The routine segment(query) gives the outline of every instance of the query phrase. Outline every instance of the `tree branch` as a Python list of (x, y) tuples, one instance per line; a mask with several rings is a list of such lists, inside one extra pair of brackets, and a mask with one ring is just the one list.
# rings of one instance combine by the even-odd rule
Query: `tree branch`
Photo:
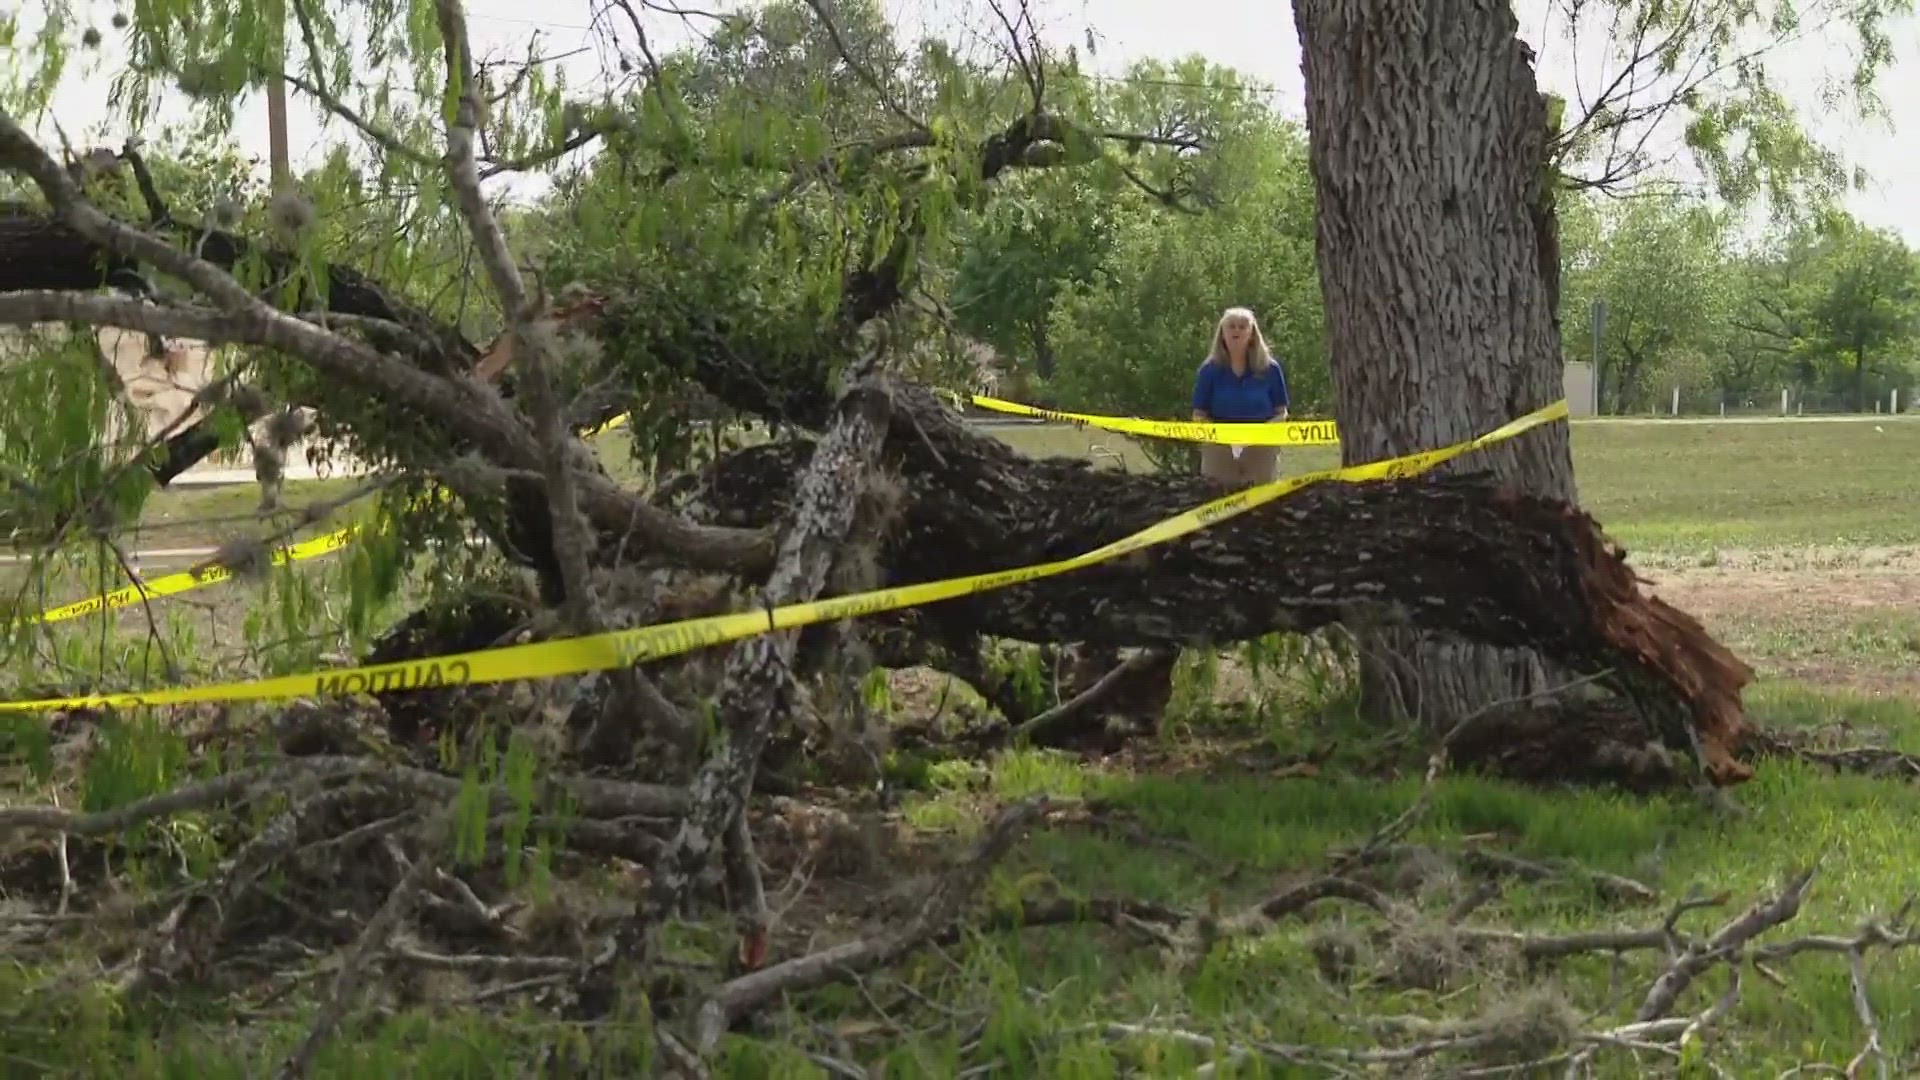
[(876, 94), (885, 107), (917, 131), (930, 134), (930, 129), (926, 123), (906, 110), (891, 93), (875, 71), (861, 58), (855, 55), (840, 30), (828, 7), (828, 0), (803, 0), (815, 14), (828, 34), (837, 53)]
[(450, 91), (457, 92), (456, 112), (447, 129), (446, 169), (457, 194), (459, 208), (478, 249), (484, 268), (503, 306), (510, 329), (528, 317), (528, 295), (503, 235), (480, 189), (474, 154), (474, 143), (483, 110), (475, 83), (465, 18), (458, 0), (436, 0), (436, 11), (441, 31)]
[[(582, 972), (569, 1013), (574, 1020), (595, 1019), (618, 1006), (616, 968), (624, 961), (638, 961), (643, 971), (652, 964), (657, 931), (669, 914), (677, 912), (699, 884), (717, 883), (729, 830), (744, 809), (764, 750), (777, 721), (787, 712), (797, 631), (771, 630), (738, 643), (727, 656), (715, 708), (720, 740), (690, 784), (688, 810), (654, 869), (645, 899), (615, 935), (611, 949)], [(846, 539), (871, 466), (886, 434), (891, 399), (872, 373), (885, 350), (883, 342), (852, 364), (839, 414), (799, 475), (793, 510), (762, 600), (771, 607), (813, 599), (823, 587), (838, 550)]]
[(450, 839), (459, 816), (457, 800), (441, 809), (422, 831), (423, 845), (411, 867), (391, 889), (386, 900), (354, 940), (353, 945), (341, 961), (317, 1016), (306, 1037), (289, 1055), (278, 1074), (279, 1080), (296, 1080), (307, 1075), (319, 1050), (332, 1036), (352, 1004), (370, 961), (385, 949), (387, 941), (410, 910), (418, 893), (442, 862), (444, 844)]
[(975, 897), (987, 874), (1005, 855), (1022, 833), (1051, 808), (1044, 796), (1001, 810), (968, 857), (932, 885), (914, 916), (907, 924), (815, 953), (788, 960), (732, 980), (712, 992), (698, 1011), (696, 1044), (702, 1053), (710, 1052), (733, 1024), (753, 1009), (781, 995), (814, 987), (885, 964), (936, 937), (959, 918), (965, 905)]
[[(0, 837), (15, 832), (62, 832), (74, 835), (95, 836), (123, 831), (147, 820), (210, 807), (260, 791), (283, 787), (296, 778), (323, 784), (359, 779), (427, 799), (443, 800), (457, 797), (463, 788), (461, 778), (362, 758), (341, 756), (311, 756), (243, 769), (222, 776), (155, 795), (107, 811), (79, 812), (51, 806), (0, 807)], [(535, 797), (536, 804), (555, 799), (571, 803), (580, 816), (598, 818), (641, 816), (667, 818), (685, 811), (686, 792), (674, 788), (589, 777), (558, 777), (545, 779)], [(498, 810), (510, 811), (519, 806), (515, 794), (503, 783), (489, 787), (490, 798)]]
[[(1322, 626), (1419, 626), (1505, 647), (1530, 648), (1590, 671), (1612, 669), (1624, 680), (1648, 679), (1664, 700), (1684, 704), (1723, 779), (1750, 775), (1731, 755), (1747, 729), (1738, 697), (1753, 673), (1689, 616), (1640, 591), (1638, 579), (1589, 516), (1559, 501), (1511, 496), (1474, 477), (1385, 483), (1320, 483), (1168, 543), (1070, 573), (915, 608), (912, 623), (937, 640), (965, 641), (979, 634), (1039, 642), (1081, 641), (1100, 646), (1214, 646), (1283, 630), (1302, 634)], [(967, 430), (931, 392), (898, 386), (888, 449), (909, 492), (900, 525), (878, 555), (888, 586), (1043, 564), (1092, 550), (1224, 494), (1203, 478), (1097, 470), (1079, 460), (1027, 458), (1001, 441)], [(765, 445), (730, 454), (699, 479), (696, 500), (726, 524), (766, 523), (785, 511), (803, 445)], [(1268, 570), (1252, 573), (1243, 554), (1251, 544), (1269, 555)], [(1660, 737), (1691, 754), (1685, 739), (1663, 729)], [(875, 615), (881, 625), (902, 625), (905, 615)]]

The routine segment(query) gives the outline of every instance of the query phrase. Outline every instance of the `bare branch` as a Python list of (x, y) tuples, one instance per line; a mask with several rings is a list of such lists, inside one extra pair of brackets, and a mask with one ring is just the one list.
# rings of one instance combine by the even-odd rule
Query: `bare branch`
[[(93, 836), (122, 831), (144, 821), (208, 807), (282, 785), (294, 778), (331, 782), (358, 779), (432, 799), (448, 799), (458, 795), (463, 781), (457, 777), (355, 757), (312, 756), (246, 769), (156, 795), (106, 811), (80, 812), (45, 806), (0, 807), (0, 837), (12, 832), (57, 832)], [(544, 780), (538, 800), (558, 796), (574, 802), (580, 815), (591, 818), (626, 817), (668, 818), (685, 810), (687, 793), (678, 789), (597, 778), (557, 776)], [(491, 787), (491, 798), (501, 810), (510, 810), (517, 805), (513, 794), (504, 784)]]
[(1741, 915), (1727, 923), (1705, 943), (1686, 950), (1653, 985), (1635, 1016), (1636, 1021), (1652, 1021), (1666, 1016), (1680, 995), (1697, 976), (1713, 963), (1739, 952), (1756, 936), (1797, 916), (1815, 872), (1808, 869), (1795, 876), (1776, 896), (1757, 902)]
[[(465, 388), (376, 353), (363, 344), (259, 302), (240, 289), (241, 301), (218, 310), (191, 305), (159, 305), (105, 295), (49, 291), (24, 291), (0, 294), (0, 323), (17, 325), (53, 321), (122, 327), (225, 344), (239, 343), (272, 346), (290, 352), (337, 376), (445, 419), (474, 440), (506, 451), (509, 458), (527, 459), (533, 441), (513, 423), (496, 398), (491, 402)], [(156, 265), (194, 263), (213, 276), (208, 291), (226, 291), (220, 280), (239, 288), (217, 270), (84, 207), (109, 227), (108, 236), (132, 235), (157, 250)]]
[(281, 1080), (294, 1080), (306, 1076), (319, 1049), (330, 1039), (354, 1000), (369, 961), (386, 946), (387, 940), (411, 908), (417, 893), (439, 865), (443, 849), (458, 818), (456, 802), (441, 809), (430, 826), (422, 830), (424, 842), (421, 851), (400, 881), (394, 885), (383, 905), (362, 930), (342, 960), (309, 1034), (287, 1058), (278, 1074)]
[(159, 192), (144, 157), (139, 153), (137, 140), (129, 137), (121, 153), (135, 177), (136, 185), (149, 212), (149, 220), (156, 225), (164, 223), (171, 217), (166, 201)]
[(628, 0), (612, 0), (613, 5), (618, 8), (627, 16), (636, 36), (636, 41), (648, 68), (648, 85), (660, 102), (664, 114), (671, 122), (684, 130), (687, 126), (687, 121), (678, 101), (669, 94), (663, 70), (652, 49), (644, 24)]
[(432, 167), (431, 157), (407, 145), (390, 132), (377, 126), (340, 100), (320, 82), (327, 67), (323, 62), (317, 37), (305, 0), (289, 0), (315, 80), (311, 82), (282, 70), (282, 78), (290, 85), (311, 97), (327, 110), (347, 122), (389, 153), (420, 165)]
[[(242, 308), (224, 312), (188, 305), (151, 305), (135, 300), (85, 293), (32, 291), (0, 294), (0, 325), (55, 321), (118, 326), (221, 343), (248, 343), (285, 349), (330, 374), (433, 416), (499, 459), (528, 469), (544, 460), (537, 440), (500, 400), (475, 381), (451, 382), (380, 354), (358, 342), (248, 298)], [(581, 471), (577, 477), (584, 506), (599, 527), (621, 534), (643, 532), (661, 543), (660, 555), (715, 569), (764, 566), (772, 551), (766, 532), (696, 525), (625, 492), (602, 473)], [(83, 207), (111, 227), (139, 237), (173, 263), (198, 261)], [(212, 275), (220, 271), (201, 262)]]
[(699, 1009), (697, 1044), (703, 1052), (711, 1050), (734, 1022), (752, 1009), (780, 995), (815, 986), (883, 964), (933, 938), (959, 916), (964, 905), (973, 898), (988, 873), (1024, 831), (1050, 808), (1045, 797), (1017, 804), (1001, 812), (964, 862), (935, 882), (914, 917), (905, 925), (741, 976), (716, 989)]
[[(618, 1004), (616, 968), (624, 960), (648, 964), (657, 951), (655, 934), (667, 916), (679, 910), (696, 888), (724, 870), (722, 855), (735, 818), (743, 813), (761, 757), (779, 718), (789, 710), (796, 631), (771, 630), (739, 642), (728, 654), (714, 711), (722, 737), (690, 784), (688, 810), (654, 869), (645, 899), (616, 933), (608, 951), (583, 971), (573, 994), (573, 1019), (593, 1019)], [(884, 338), (852, 363), (838, 413), (801, 475), (790, 526), (782, 533), (778, 557), (762, 598), (769, 608), (811, 599), (818, 595), (853, 523), (854, 514), (888, 426), (893, 401), (874, 371), (886, 349)]]
[(879, 97), (887, 109), (906, 122), (915, 130), (923, 132), (931, 131), (927, 124), (907, 111), (890, 92), (877, 73), (862, 59), (855, 54), (842, 34), (828, 7), (829, 0), (804, 0), (808, 7), (813, 10), (831, 39), (838, 54)]
[(328, 111), (345, 121), (390, 154), (427, 167), (432, 167), (435, 163), (431, 157), (408, 145), (391, 132), (374, 124), (348, 105), (333, 96), (319, 85), (290, 72), (282, 72), (282, 78), (288, 85), (312, 98)]
[(479, 179), (484, 181), (509, 172), (525, 171), (543, 167), (571, 153), (589, 146), (605, 134), (602, 130), (595, 128), (577, 132), (558, 144), (529, 152), (518, 157), (502, 159), (489, 158), (487, 166), (478, 173)]
[(458, 92), (456, 113), (447, 130), (446, 168), (458, 197), (458, 205), (477, 246), (483, 264), (505, 312), (510, 329), (529, 317), (528, 296), (503, 234), (482, 193), (474, 155), (474, 144), (483, 110), (476, 84), (465, 18), (459, 0), (436, 0), (436, 11), (441, 30), (450, 90)]

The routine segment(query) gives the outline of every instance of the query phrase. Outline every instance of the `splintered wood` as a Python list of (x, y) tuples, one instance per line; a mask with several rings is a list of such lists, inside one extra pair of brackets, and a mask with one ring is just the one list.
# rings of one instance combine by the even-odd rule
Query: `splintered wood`
[(1750, 731), (1741, 702), (1742, 689), (1754, 679), (1754, 669), (1708, 633), (1699, 621), (1656, 596), (1641, 593), (1642, 580), (1630, 570), (1622, 553), (1606, 540), (1587, 514), (1568, 509), (1569, 534), (1579, 546), (1587, 571), (1582, 580), (1595, 625), (1612, 645), (1664, 679), (1688, 706), (1699, 740), (1702, 762), (1713, 782), (1726, 785), (1751, 779), (1753, 769), (1735, 755)]

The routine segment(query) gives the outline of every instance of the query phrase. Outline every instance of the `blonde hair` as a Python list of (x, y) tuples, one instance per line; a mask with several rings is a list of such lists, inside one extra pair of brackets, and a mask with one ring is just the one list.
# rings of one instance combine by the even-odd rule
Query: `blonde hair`
[(1252, 373), (1263, 372), (1272, 361), (1271, 353), (1264, 339), (1258, 320), (1248, 307), (1228, 307), (1218, 320), (1208, 355), (1208, 362), (1230, 367), (1230, 361), (1225, 340), (1225, 329), (1230, 321), (1245, 321), (1251, 330), (1246, 351), (1247, 370)]

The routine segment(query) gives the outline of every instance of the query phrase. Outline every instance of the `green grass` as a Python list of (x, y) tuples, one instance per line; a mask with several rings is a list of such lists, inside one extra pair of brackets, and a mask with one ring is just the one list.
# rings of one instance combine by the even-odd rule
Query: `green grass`
[(1574, 425), (1575, 471), (1583, 502), (1628, 548), (1780, 548), (1807, 545), (1911, 544), (1920, 541), (1920, 515), (1913, 514), (1910, 496), (1915, 490), (1910, 463), (1920, 456), (1920, 419), (1902, 421), (1714, 424), (1591, 423)]
[[(1537, 992), (1570, 1002), (1587, 1029), (1625, 1022), (1664, 962), (1652, 953), (1585, 957), (1528, 971), (1510, 961), (1438, 949), (1440, 918), (1474, 882), (1438, 863), (1413, 869), (1397, 889), (1402, 927), (1375, 941), (1381, 918), (1335, 902), (1181, 963), (1136, 932), (1092, 925), (976, 934), (849, 983), (793, 996), (730, 1044), (715, 1076), (834, 1076), (786, 1044), (864, 1065), (874, 1076), (945, 1076), (996, 1062), (987, 1076), (1091, 1077), (1186, 1075), (1205, 1058), (1170, 1041), (1111, 1040), (1086, 1026), (1110, 1021), (1181, 1028), (1225, 1040), (1368, 1045), (1367, 1021), (1382, 1017), (1468, 1018), (1496, 1013)], [(930, 857), (955, 854), (1000, 805), (1034, 793), (1096, 802), (1098, 826), (1069, 819), (1038, 828), (993, 875), (986, 900), (1111, 896), (1232, 912), (1370, 835), (1416, 799), (1421, 750), (1355, 720), (1340, 708), (1344, 688), (1301, 662), (1255, 677), (1241, 663), (1187, 663), (1165, 736), (1109, 758), (1023, 750), (930, 764), (906, 794), (895, 823), (906, 846), (863, 875), (816, 881), (777, 940), (775, 960), (854, 932), (819, 911), (879, 896)], [(1662, 588), (1691, 587), (1705, 622), (1761, 670), (1746, 702), (1753, 721), (1879, 741), (1920, 754), (1920, 625), (1894, 585), (1915, 571), (1864, 549), (1920, 542), (1901, 477), (1920, 447), (1920, 422), (1723, 425), (1576, 423), (1574, 445), (1583, 500), (1613, 535), (1665, 568)], [(1608, 900), (1576, 874), (1508, 882), (1466, 924), (1546, 933), (1657, 926), (1664, 908), (1692, 888), (1729, 894), (1725, 907), (1687, 916), (1682, 928), (1706, 934), (1807, 864), (1820, 868), (1803, 913), (1768, 939), (1855, 931), (1863, 918), (1890, 913), (1914, 890), (1912, 823), (1920, 814), (1920, 786), (1769, 761), (1735, 796), (1746, 813), (1728, 817), (1690, 794), (1506, 783), (1462, 774), (1443, 778), (1410, 842), (1448, 850), (1469, 844), (1631, 876), (1660, 890), (1654, 905)], [(256, 1006), (239, 1025), (228, 1005), (183, 993), (127, 1008), (92, 990), (47, 991), (52, 961), (37, 967), (0, 966), (0, 1073), (7, 1075), (246, 1076), (266, 1074), (306, 1030), (310, 991)], [(515, 1077), (555, 1030), (538, 1018), (388, 1001), (385, 1013), (362, 1016), (321, 1059), (316, 1076)], [(1709, 1040), (1707, 1055), (1729, 1075), (1771, 1077), (1808, 1060), (1843, 1066), (1862, 1043), (1843, 956), (1810, 953), (1779, 964), (1785, 988), (1748, 971), (1741, 1003)], [(1880, 952), (1870, 955), (1868, 987), (1897, 1074), (1911, 1075), (1920, 1056), (1920, 961)], [(997, 434), (1029, 453), (1086, 453), (1096, 439), (1138, 469), (1145, 459), (1123, 439), (1061, 429), (1003, 428)], [(249, 511), (253, 490), (183, 492), (155, 502), (150, 520), (178, 522)], [(1661, 1056), (1600, 1055), (1600, 1076), (1692, 1075)], [(1334, 940), (1358, 950), (1347, 982), (1323, 973), (1315, 949)], [(1699, 1012), (1726, 987), (1719, 968), (1683, 996), (1680, 1012)], [(1335, 464), (1337, 451), (1315, 448), (1283, 455), (1288, 472)], [(1324, 1075), (1240, 1066), (1215, 1075)], [(1778, 552), (1749, 573), (1732, 553)], [(0, 893), (0, 952), (9, 942), (9, 899)], [(929, 695), (901, 691), (898, 708), (925, 709)], [(289, 485), (288, 503), (315, 498), (313, 485)], [(1432, 986), (1405, 985), (1416, 966), (1430, 969)]]
[[(1711, 928), (1815, 858), (1825, 871), (1795, 932), (1849, 932), (1866, 916), (1889, 913), (1911, 888), (1907, 822), (1920, 807), (1920, 791), (1910, 786), (1818, 775), (1798, 767), (1770, 767), (1741, 794), (1751, 816), (1725, 821), (1685, 798), (1635, 798), (1603, 791), (1554, 791), (1463, 778), (1442, 783), (1429, 820), (1410, 840), (1447, 846), (1463, 835), (1492, 835), (1500, 848), (1535, 860), (1565, 860), (1636, 877), (1677, 898), (1691, 886), (1734, 895), (1729, 910), (1697, 917), (1685, 925)], [(1193, 906), (1217, 889), (1229, 909), (1262, 896), (1285, 871), (1324, 859), (1332, 847), (1353, 843), (1407, 807), (1418, 784), (1339, 778), (1274, 781), (1093, 774), (1066, 759), (1014, 754), (996, 760), (982, 794), (947, 798), (1006, 798), (1039, 791), (1097, 796), (1127, 811), (1173, 848), (1053, 830), (1036, 838), (1004, 875), (1072, 895), (1128, 895)], [(983, 945), (1028, 987), (1065, 987), (1026, 1019), (1108, 1017), (1289, 1042), (1343, 1038), (1337, 1018), (1404, 1013), (1469, 1016), (1490, 1012), (1525, 987), (1547, 984), (1588, 1013), (1607, 1006), (1609, 972), (1604, 960), (1578, 961), (1536, 978), (1464, 962), (1451, 980), (1431, 989), (1330, 986), (1315, 974), (1311, 943), (1337, 927), (1338, 914), (1283, 925), (1267, 936), (1220, 949), (1181, 978), (1168, 974), (1150, 948), (1120, 945), (1106, 932), (1033, 931), (1026, 939)], [(1734, 1075), (1772, 1075), (1809, 1057), (1842, 1062), (1856, 1047), (1844, 965), (1831, 956), (1795, 960), (1788, 991), (1750, 978), (1742, 1017), (1713, 1057)], [(1536, 934), (1655, 924), (1658, 915), (1599, 900), (1575, 879), (1515, 885), (1473, 917), (1471, 924), (1524, 926)], [(1920, 1004), (1904, 991), (1920, 968), (1904, 959), (1876, 965), (1870, 985), (1893, 1044), (1911, 1052)], [(1424, 917), (1431, 920), (1460, 897), (1460, 885), (1442, 871), (1411, 893)], [(1658, 969), (1651, 957), (1638, 956), (1615, 977), (1643, 991)], [(1689, 994), (1684, 1008), (1698, 1012), (1722, 987), (1718, 977)], [(1060, 1067), (1058, 1056), (1031, 1061), (1034, 1068)], [(1616, 1059), (1612, 1075), (1634, 1075)]]
[[(1920, 457), (1920, 418), (1878, 421), (1697, 424), (1593, 421), (1574, 422), (1573, 450), (1581, 503), (1628, 549), (1703, 551), (1717, 547), (1782, 548), (1804, 545), (1906, 544), (1920, 542), (1920, 516), (1912, 512), (1912, 461)], [(1024, 452), (1038, 456), (1093, 456), (1097, 462), (1143, 472), (1152, 464), (1128, 437), (1087, 429), (1035, 426), (993, 428), (992, 433)], [(1338, 466), (1337, 447), (1308, 447), (1282, 452), (1282, 471), (1288, 475)]]
[[(349, 476), (320, 480), (291, 481), (284, 485), (279, 510), (267, 514), (259, 511), (259, 488), (253, 483), (173, 487), (156, 492), (149, 498), (137, 527), (125, 538), (130, 548), (177, 548), (216, 546), (236, 536), (277, 535), (296, 523), (291, 515), (309, 504), (333, 502), (354, 491), (364, 481)], [(304, 539), (361, 520), (369, 513), (374, 501), (369, 497), (344, 506), (323, 522), (305, 524), (286, 534), (290, 540)]]

